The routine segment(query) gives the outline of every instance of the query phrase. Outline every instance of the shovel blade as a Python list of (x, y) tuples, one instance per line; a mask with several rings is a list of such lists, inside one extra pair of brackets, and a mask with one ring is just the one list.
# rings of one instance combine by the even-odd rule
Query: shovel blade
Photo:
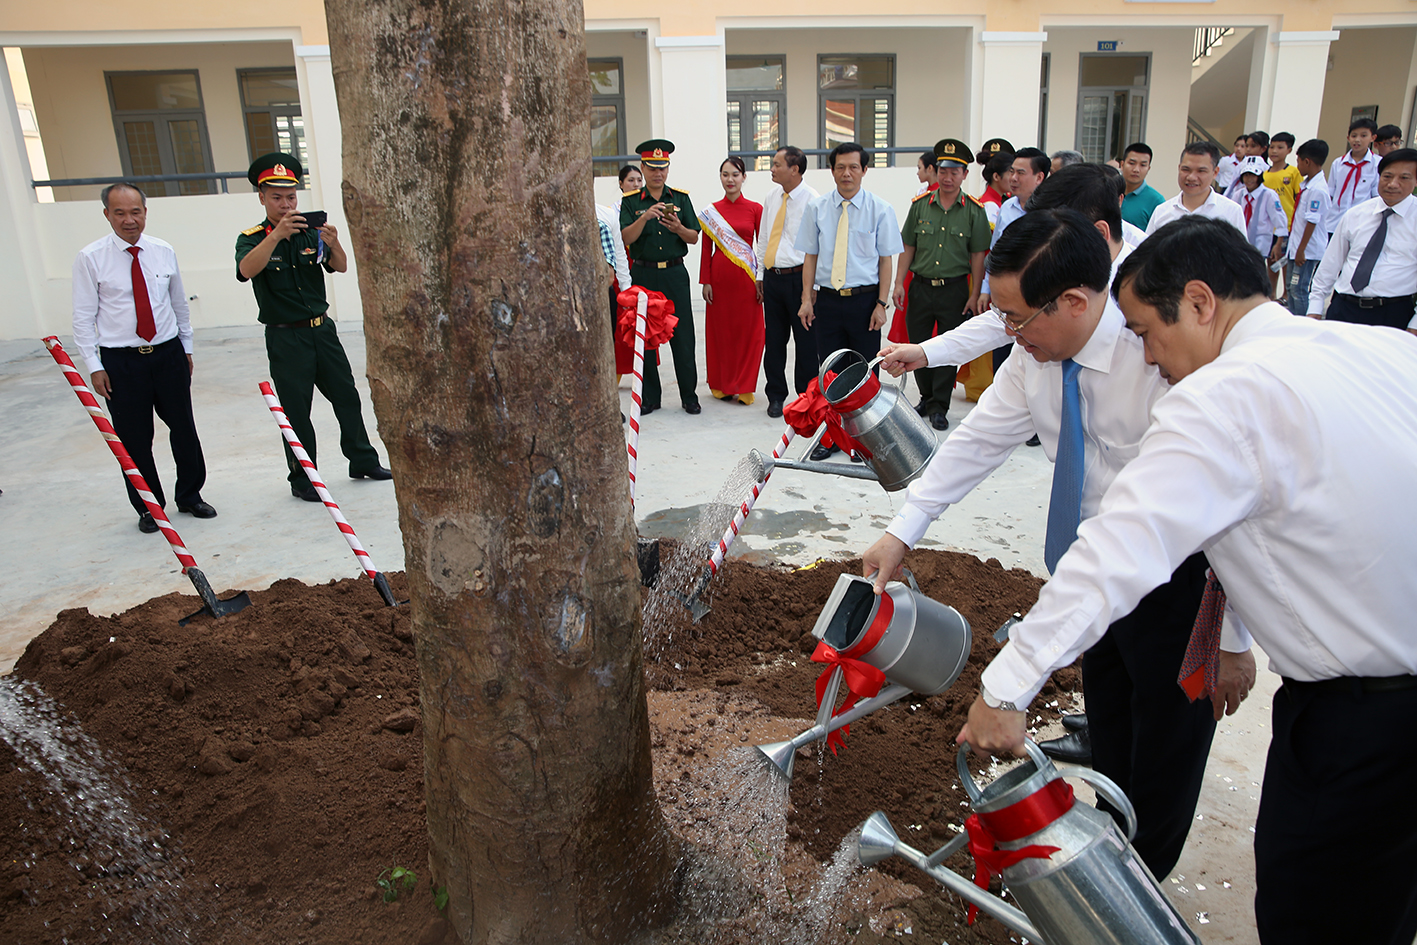
[(198, 568), (192, 567), (187, 569), (187, 574), (203, 603), (203, 608), (179, 620), (179, 626), (186, 626), (192, 619), (203, 614), (218, 618), (236, 613), (251, 605), (251, 601), (247, 592), (243, 591), (224, 601), (218, 599), (205, 576)]

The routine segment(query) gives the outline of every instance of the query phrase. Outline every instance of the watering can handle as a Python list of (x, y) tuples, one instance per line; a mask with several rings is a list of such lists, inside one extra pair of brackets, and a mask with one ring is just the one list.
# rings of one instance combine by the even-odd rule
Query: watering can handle
[[(867, 362), (867, 371), (873, 370), (886, 359), (879, 356)], [(906, 384), (908, 372), (902, 372), (900, 377), (898, 386), (899, 390), (904, 391)]]
[(1075, 777), (1088, 784), (1113, 807), (1122, 813), (1127, 825), (1126, 837), (1129, 841), (1134, 839), (1137, 829), (1137, 818), (1133, 804), (1122, 789), (1111, 779), (1091, 769), (1072, 765), (1063, 765), (1056, 769), (1060, 777)]
[[(960, 745), (957, 754), (957, 772), (969, 798), (971, 805), (976, 804), (982, 799), (982, 793), (969, 770), (968, 757), (970, 746), (967, 742)], [(1032, 739), (1025, 738), (1025, 749), (1039, 771), (1057, 771), (1052, 762), (1041, 750)], [(1120, 789), (1113, 783), (1107, 782), (1120, 793)]]
[(920, 589), (912, 571), (907, 568), (902, 568), (903, 574), (911, 589), (917, 593), (921, 593)]

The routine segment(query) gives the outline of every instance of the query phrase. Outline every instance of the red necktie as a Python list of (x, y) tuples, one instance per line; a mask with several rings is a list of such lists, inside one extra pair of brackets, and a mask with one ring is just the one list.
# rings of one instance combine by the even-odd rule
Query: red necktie
[(1253, 199), (1251, 195), (1247, 194), (1244, 209), (1244, 213), (1245, 221), (1248, 227), (1251, 220), (1253, 208)]
[(146, 341), (152, 341), (156, 333), (155, 322), (145, 279), (138, 258), (140, 247), (133, 246), (126, 249), (133, 257), (131, 269), (132, 288), (136, 313), (136, 333)]
[(1192, 702), (1215, 691), (1217, 679), (1222, 626), (1226, 599), (1223, 588), (1212, 570), (1208, 569), (1206, 585), (1177, 681)]

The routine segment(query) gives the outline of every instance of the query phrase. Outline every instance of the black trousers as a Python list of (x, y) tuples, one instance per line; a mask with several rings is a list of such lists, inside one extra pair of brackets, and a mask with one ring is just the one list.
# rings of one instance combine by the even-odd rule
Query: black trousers
[[(682, 405), (697, 404), (697, 367), (695, 357), (695, 328), (687, 270), (681, 265), (661, 269), (631, 261), (632, 284), (642, 286), (649, 290), (662, 292), (674, 305), (678, 321), (669, 343)], [(657, 409), (662, 406), (662, 387), (657, 359), (647, 350), (643, 367), (642, 406)]]
[(1345, 941), (1367, 945), (1412, 945), (1417, 929), (1417, 803), (1413, 802), (1417, 773), (1417, 730), (1409, 723), (1417, 709), (1417, 690), (1367, 693), (1355, 687), (1333, 692), (1287, 681), (1274, 697), (1272, 713), (1273, 736), (1268, 753), (1255, 835), (1257, 929), (1263, 945), (1314, 945)]
[[(175, 500), (178, 506), (190, 506), (201, 501), (200, 492), (205, 482), (206, 468), (195, 424), (191, 399), (191, 372), (180, 340), (175, 338), (153, 347), (151, 353), (142, 354), (138, 348), (100, 348), (98, 352), (112, 389), (108, 406), (114, 429), (161, 507), (167, 506), (153, 457), (154, 412), (169, 429), (169, 441), (176, 469)], [(126, 475), (122, 476), (131, 505), (141, 515), (148, 509)]]
[(869, 360), (874, 359), (881, 348), (881, 330), (869, 328), (870, 320), (882, 291), (879, 286), (869, 286), (849, 296), (842, 296), (829, 289), (819, 289), (814, 307), (813, 333), (816, 337), (816, 347), (819, 363), (835, 351), (845, 349), (855, 350)]
[[(967, 278), (939, 286), (931, 286), (928, 280), (917, 275), (911, 280), (906, 315), (906, 327), (911, 343), (919, 344), (940, 333), (959, 327), (966, 319), (963, 310), (969, 299), (970, 289)], [(921, 395), (922, 413), (927, 416), (938, 414), (947, 415), (957, 375), (957, 365), (916, 369), (913, 376)]]
[[(265, 338), (273, 385), (297, 439), (318, 468), (315, 431), (310, 418), (314, 390), (318, 388), (332, 406), (341, 431), (340, 445), (351, 475), (366, 473), (379, 465), (379, 457), (369, 440), (362, 416), (361, 401), (347, 356), (339, 340), (335, 323), (327, 318), (319, 327), (266, 327)], [(308, 478), (282, 436), (290, 483), (303, 487), (308, 484)]]
[(1335, 293), (1325, 315), (1326, 319), (1361, 324), (1406, 329), (1414, 314), (1414, 303), (1411, 297), (1386, 300), (1385, 304), (1368, 308), (1360, 307), (1356, 298), (1352, 296)]
[(798, 395), (804, 393), (812, 378), (818, 375), (819, 361), (813, 330), (803, 325), (798, 315), (801, 303), (801, 270), (793, 273), (777, 274), (766, 270), (763, 274), (763, 303), (765, 326), (764, 372), (766, 380), (765, 393), (769, 401), (785, 401), (787, 397), (786, 366), (788, 342), (793, 340), (795, 348), (794, 387)]
[[(1164, 880), (1178, 861), (1192, 822), (1215, 726), (1211, 701), (1207, 697), (1191, 704), (1177, 680), (1204, 589), (1207, 562), (1199, 552), (1182, 563), (1168, 583), (1153, 590), (1130, 614), (1112, 623), (1104, 637), (1083, 655), (1083, 676), (1094, 769), (1117, 782), (1135, 806), (1139, 829), (1132, 845), (1156, 877)], [(1109, 811), (1126, 828), (1117, 812), (1101, 800), (1098, 808)]]

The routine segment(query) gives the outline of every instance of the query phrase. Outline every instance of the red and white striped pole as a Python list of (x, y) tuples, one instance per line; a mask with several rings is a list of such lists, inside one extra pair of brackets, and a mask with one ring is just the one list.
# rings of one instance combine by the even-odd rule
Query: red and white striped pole
[[(734, 518), (721, 538), (710, 559), (709, 566), (711, 573), (716, 575), (724, 560), (728, 549), (736, 538), (745, 520), (772, 473), (772, 467), (769, 467), (761, 480), (753, 485), (750, 494), (741, 504)], [(797, 432), (789, 425), (782, 435), (779, 442), (772, 455), (773, 460), (781, 459)]]
[(244, 592), (226, 601), (219, 601), (201, 570), (168, 519), (97, 401), (96, 397), (56, 337), (51, 335), (42, 340), (96, 426), (134, 488), (144, 503), (182, 567), (182, 573), (190, 579), (211, 616), (223, 616), (243, 608), (251, 603)]
[(627, 445), (628, 455), (631, 506), (633, 511), (636, 495), (637, 451), (642, 398), (644, 351), (646, 339), (646, 319), (648, 296), (642, 288), (637, 296), (634, 356), (632, 380), (632, 400), (629, 421), (630, 433)]
[(259, 388), (287, 443), (304, 470), (306, 475), (353, 552), (360, 566), (375, 584), (387, 606), (397, 606), (384, 575), (373, 565), (372, 560), (329, 492), (313, 462), (299, 441), (273, 390), (271, 383), (264, 381), (259, 384)]

